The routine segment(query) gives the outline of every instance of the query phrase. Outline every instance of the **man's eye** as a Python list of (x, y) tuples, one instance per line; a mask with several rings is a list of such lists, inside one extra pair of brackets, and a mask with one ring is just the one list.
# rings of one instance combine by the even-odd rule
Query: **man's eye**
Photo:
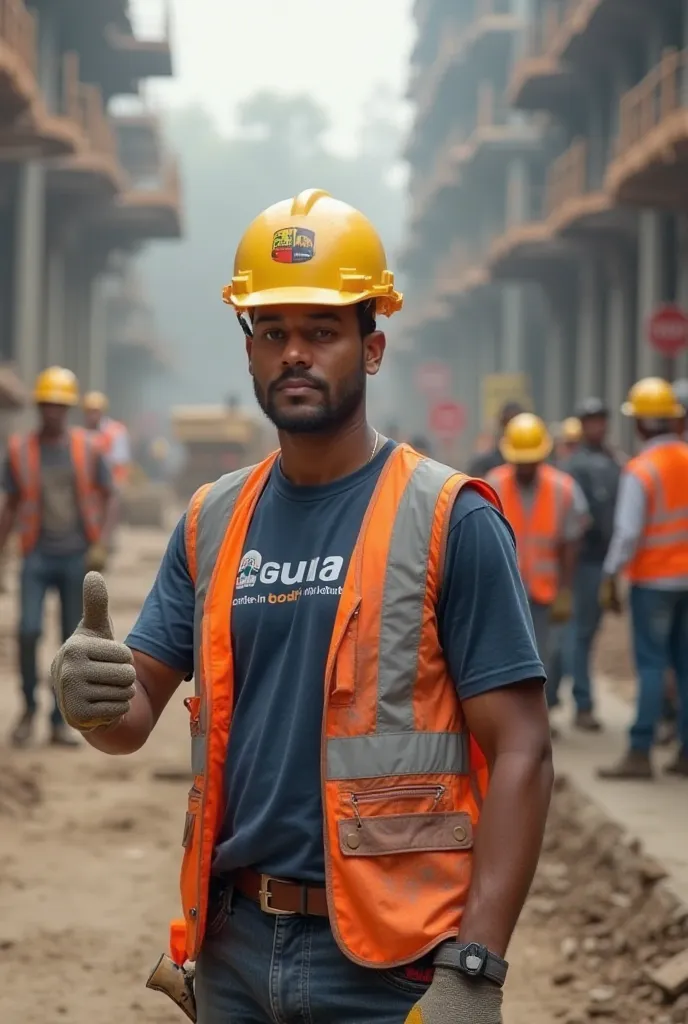
[(284, 339), (284, 331), (279, 329), (273, 329), (265, 332), (264, 337), (268, 340), (273, 340), (278, 341)]
[(315, 337), (319, 340), (325, 340), (334, 337), (334, 331), (324, 328), (320, 328), (315, 331)]

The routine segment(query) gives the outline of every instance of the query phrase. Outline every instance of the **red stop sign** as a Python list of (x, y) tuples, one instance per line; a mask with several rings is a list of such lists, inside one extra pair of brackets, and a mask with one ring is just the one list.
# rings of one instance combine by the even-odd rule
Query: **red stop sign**
[(451, 371), (448, 365), (440, 361), (435, 361), (422, 364), (417, 368), (415, 376), (416, 386), (421, 393), (429, 397), (435, 397), (445, 395), (451, 390)]
[(665, 356), (674, 356), (680, 352), (688, 346), (688, 314), (678, 306), (673, 304), (668, 304), (657, 308), (650, 318), (648, 330), (650, 345)]
[(429, 425), (431, 432), (440, 439), (449, 441), (454, 439), (464, 430), (466, 423), (466, 409), (462, 404), (450, 401), (445, 401), (434, 405), (430, 410)]

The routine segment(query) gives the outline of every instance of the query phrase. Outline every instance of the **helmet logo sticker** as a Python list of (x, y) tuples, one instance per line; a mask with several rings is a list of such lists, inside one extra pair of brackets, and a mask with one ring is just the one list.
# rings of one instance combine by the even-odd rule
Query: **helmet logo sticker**
[(297, 264), (306, 262), (312, 259), (315, 254), (315, 232), (306, 228), (294, 227), (288, 227), (276, 231), (273, 235), (271, 257), (276, 262), (286, 264)]

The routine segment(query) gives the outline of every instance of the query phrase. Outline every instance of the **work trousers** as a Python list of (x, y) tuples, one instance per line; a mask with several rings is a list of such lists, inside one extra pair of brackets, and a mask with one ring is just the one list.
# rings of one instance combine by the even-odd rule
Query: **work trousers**
[(550, 645), (550, 660), (548, 676), (547, 695), (549, 707), (556, 706), (559, 701), (559, 689), (562, 678), (571, 675), (573, 680), (572, 694), (577, 711), (584, 712), (593, 710), (593, 697), (590, 673), (590, 662), (594, 640), (599, 630), (602, 615), (599, 600), (599, 592), (602, 576), (602, 563), (580, 562), (576, 569), (573, 586), (573, 596), (574, 612), (572, 621), (562, 626), (552, 627)]
[(638, 682), (636, 717), (630, 732), (630, 743), (633, 750), (649, 751), (652, 747), (657, 726), (661, 718), (665, 696), (665, 681), (667, 669), (671, 666), (675, 671), (678, 703), (678, 715), (677, 730), (682, 750), (688, 753), (688, 590), (671, 591), (633, 585), (630, 592), (630, 604), (634, 652)]
[(404, 970), (380, 970), (360, 967), (346, 958), (336, 944), (328, 921), (324, 918), (267, 914), (242, 895), (226, 890), (219, 907), (212, 910), (210, 927), (196, 965), (195, 986), (199, 1024), (369, 1024), (403, 1024), (407, 1014), (428, 988), (429, 981), (409, 980)]
[[(62, 639), (67, 639), (73, 632), (82, 617), (82, 595), (85, 572), (85, 553), (62, 555), (45, 554), (36, 550), (27, 555), (22, 564), (20, 582), (19, 658), (22, 692), (26, 710), (33, 713), (36, 708), (36, 692), (38, 683), (37, 654), (38, 643), (42, 633), (44, 600), (48, 590), (57, 590), (60, 602)], [(51, 719), (54, 726), (62, 723), (62, 717), (54, 701)]]

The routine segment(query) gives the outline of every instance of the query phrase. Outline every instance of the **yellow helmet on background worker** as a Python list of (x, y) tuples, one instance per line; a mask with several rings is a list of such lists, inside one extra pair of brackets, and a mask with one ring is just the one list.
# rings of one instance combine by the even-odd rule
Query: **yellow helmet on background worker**
[(531, 413), (521, 413), (512, 419), (507, 425), (503, 436), (499, 444), (500, 451), (506, 462), (513, 464), (532, 464), (542, 462), (551, 454), (553, 447), (553, 441), (543, 420)]
[(102, 391), (92, 390), (85, 394), (82, 402), (82, 406), (85, 411), (106, 412), (109, 406), (109, 402), (107, 397)]
[(559, 430), (559, 436), (561, 441), (565, 443), (577, 443), (581, 441), (582, 437), (582, 425), (579, 417), (567, 417), (561, 424)]
[(346, 306), (369, 300), (375, 300), (377, 314), (389, 316), (401, 309), (404, 297), (394, 288), (394, 274), (389, 270), (382, 241), (370, 221), (359, 211), (319, 189), (302, 191), (294, 198), (276, 203), (258, 216), (248, 227), (237, 248), (232, 281), (223, 291), (223, 300), (240, 311), (268, 305), (301, 304)]
[(629, 393), (627, 401), (622, 404), (621, 411), (625, 416), (641, 419), (674, 419), (683, 415), (684, 411), (683, 406), (678, 402), (671, 384), (662, 378), (654, 377), (647, 377), (634, 384)]
[(69, 406), (77, 406), (79, 399), (79, 390), (77, 378), (71, 370), (63, 367), (54, 366), (46, 369), (38, 375), (34, 387), (33, 397), (36, 404), (45, 404)]

